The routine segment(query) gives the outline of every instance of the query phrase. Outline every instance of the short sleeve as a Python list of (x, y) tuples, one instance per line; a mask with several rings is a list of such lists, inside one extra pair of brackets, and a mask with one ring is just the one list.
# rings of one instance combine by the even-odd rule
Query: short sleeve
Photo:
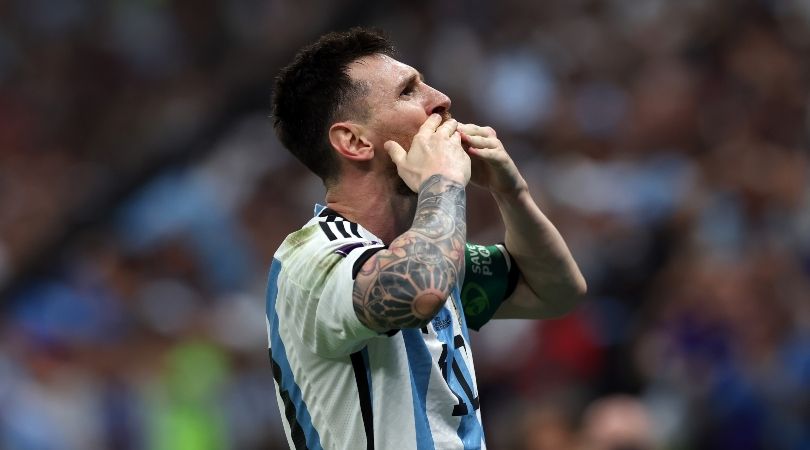
[(313, 292), (312, 300), (318, 303), (314, 330), (315, 335), (312, 344), (313, 351), (321, 356), (330, 357), (340, 356), (354, 352), (363, 347), (368, 339), (378, 336), (377, 332), (368, 328), (359, 321), (354, 309), (353, 298), (355, 263), (361, 258), (375, 251), (381, 250), (382, 246), (368, 247), (364, 246), (352, 249), (333, 268), (328, 274), (320, 292)]
[(276, 310), (282, 327), (302, 342), (307, 349), (323, 357), (339, 357), (356, 351), (364, 346), (367, 340), (378, 335), (360, 322), (355, 313), (353, 303), (354, 273), (355, 266), (372, 252), (383, 248), (383, 244), (368, 237), (368, 233), (347, 221), (329, 221), (325, 218), (315, 218), (309, 225), (287, 237), (277, 253), (283, 267), (280, 279)]

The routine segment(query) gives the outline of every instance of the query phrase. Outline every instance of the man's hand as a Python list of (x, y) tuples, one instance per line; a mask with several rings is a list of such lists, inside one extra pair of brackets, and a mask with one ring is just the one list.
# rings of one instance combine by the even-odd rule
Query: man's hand
[(461, 143), (461, 136), (457, 129), (459, 123), (455, 120), (451, 119), (442, 124), (440, 115), (432, 114), (425, 122), (414, 137), (410, 148), (407, 152), (397, 143), (393, 141), (387, 141), (384, 145), (392, 160), (396, 164), (399, 175), (413, 192), (418, 192), (424, 182), (434, 175), (441, 175), (450, 180), (466, 186), (470, 179), (471, 169), (470, 157), (465, 153)]
[(475, 185), (482, 187), (495, 194), (507, 195), (516, 194), (527, 189), (527, 184), (501, 142), (497, 137), (495, 130), (490, 127), (482, 127), (472, 124), (459, 124), (457, 129), (461, 134), (461, 138), (464, 145), (470, 147), (466, 150), (471, 157), (472, 176), (471, 182)]
[(571, 310), (581, 299), (587, 289), (585, 281), (559, 232), (542, 212), (533, 199), (524, 179), (492, 128), (468, 124), (459, 124), (458, 129), (462, 134), (462, 141), (472, 159), (472, 183), (485, 188), (491, 192), (500, 211), (506, 230), (504, 239), (505, 245), (521, 272), (515, 291), (498, 309), (494, 318), (540, 318), (557, 317)]

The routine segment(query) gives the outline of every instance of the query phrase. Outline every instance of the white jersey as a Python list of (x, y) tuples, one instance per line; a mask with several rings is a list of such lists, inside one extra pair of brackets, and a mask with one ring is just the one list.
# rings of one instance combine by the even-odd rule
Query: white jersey
[(316, 216), (301, 229), (287, 237), (275, 254), (270, 271), (267, 298), (267, 322), (270, 356), (283, 423), (290, 447), (294, 449), (376, 449), (380, 450), (437, 449), (486, 449), (480, 415), (478, 395), (467, 329), (457, 286), (435, 318), (423, 329), (404, 329), (380, 334), (365, 327), (355, 315), (352, 298), (354, 277), (364, 261), (384, 246), (378, 238), (357, 224), (347, 221), (329, 209), (316, 205)]

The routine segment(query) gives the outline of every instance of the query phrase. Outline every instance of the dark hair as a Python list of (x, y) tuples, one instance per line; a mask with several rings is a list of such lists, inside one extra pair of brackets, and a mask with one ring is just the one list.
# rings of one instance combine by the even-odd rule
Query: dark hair
[(353, 28), (344, 32), (335, 32), (324, 35), (315, 42), (301, 49), (290, 64), (281, 70), (275, 81), (272, 105), (275, 130), (282, 144), (328, 186), (338, 177), (338, 160), (331, 148), (328, 138), (329, 127), (336, 121), (362, 116), (365, 112), (361, 105), (357, 105), (358, 98), (368, 89), (364, 84), (352, 81), (348, 74), (348, 66), (357, 59), (376, 54), (394, 55), (394, 47), (379, 30)]

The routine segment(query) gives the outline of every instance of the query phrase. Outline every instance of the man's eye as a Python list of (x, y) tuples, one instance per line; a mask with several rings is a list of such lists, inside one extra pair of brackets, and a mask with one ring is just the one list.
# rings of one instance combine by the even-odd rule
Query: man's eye
[(410, 95), (413, 91), (414, 89), (413, 85), (409, 85), (405, 87), (400, 94), (402, 96)]

